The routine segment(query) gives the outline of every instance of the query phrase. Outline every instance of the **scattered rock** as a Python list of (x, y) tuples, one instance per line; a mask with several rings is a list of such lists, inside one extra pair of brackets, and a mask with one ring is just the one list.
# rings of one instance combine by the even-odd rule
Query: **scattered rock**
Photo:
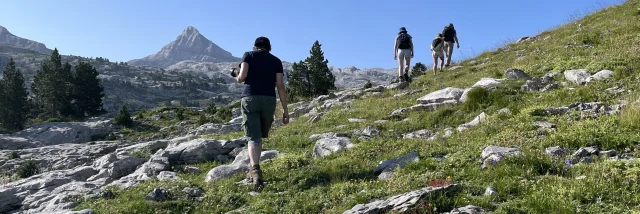
[(523, 153), (518, 149), (520, 148), (513, 148), (494, 146), (488, 146), (484, 148), (482, 152), (481, 157), (482, 168), (485, 168), (496, 164), (500, 161), (505, 157), (510, 157), (523, 155)]
[(447, 87), (449, 88), (447, 88), (432, 92), (418, 99), (418, 102), (422, 104), (439, 103), (441, 103), (447, 101), (451, 101), (458, 102), (464, 91), (463, 89)]
[(618, 154), (617, 153), (615, 150), (609, 150), (605, 151), (600, 151), (599, 153), (600, 157), (608, 157), (606, 158), (614, 157)]
[(602, 115), (611, 115), (618, 114), (623, 106), (623, 104), (609, 105), (603, 104), (599, 102), (586, 103), (578, 102), (565, 107), (560, 107), (550, 108), (539, 112), (540, 116), (545, 116), (566, 114), (572, 111), (581, 111), (581, 118), (595, 118)]
[(542, 130), (551, 131), (555, 130), (556, 126), (556, 124), (544, 121), (536, 121), (532, 124), (539, 130)]
[(312, 135), (307, 139), (312, 140), (317, 140), (325, 138), (330, 138), (347, 137), (348, 139), (349, 135), (345, 133), (341, 133), (327, 132), (329, 133), (315, 134)]
[(195, 198), (195, 197), (199, 197), (203, 195), (204, 194), (204, 190), (202, 188), (198, 187), (186, 187), (181, 191), (187, 194), (187, 196)]
[(613, 75), (613, 71), (609, 70), (602, 70), (589, 77), (590, 78), (586, 81), (589, 82), (592, 80), (602, 80), (611, 78)]
[(476, 126), (486, 119), (486, 115), (483, 111), (481, 114), (476, 117), (471, 121), (467, 123), (463, 124), (462, 124), (457, 128), (458, 132), (461, 132), (469, 128)]
[(445, 195), (457, 192), (461, 189), (458, 183), (446, 186), (438, 187), (427, 187), (413, 191), (397, 195), (384, 200), (376, 200), (367, 204), (358, 204), (351, 209), (344, 212), (343, 214), (372, 214), (392, 212), (394, 211), (403, 212), (413, 207), (422, 199), (434, 196)]
[(366, 119), (350, 118), (347, 120), (352, 123), (364, 123), (368, 121)]
[(407, 92), (397, 93), (399, 94), (394, 95), (394, 98), (399, 98), (404, 96), (416, 94), (418, 93), (422, 93), (423, 91), (422, 89), (419, 89), (415, 90)]
[(313, 152), (313, 157), (322, 157), (327, 156), (333, 153), (340, 151), (344, 149), (348, 149), (353, 147), (355, 146), (351, 143), (349, 138), (345, 137), (333, 137), (331, 138), (324, 138), (317, 141), (314, 147)]
[(163, 181), (168, 181), (179, 180), (180, 178), (177, 174), (177, 173), (169, 171), (161, 171), (157, 176), (158, 180)]
[(597, 155), (598, 151), (598, 149), (594, 147), (583, 147), (577, 150), (577, 151), (573, 153), (573, 156), (578, 157), (583, 157), (591, 155)]
[(496, 195), (498, 194), (497, 190), (494, 189), (496, 188), (491, 187), (487, 187), (484, 194), (485, 196), (489, 196)]
[(523, 71), (519, 69), (511, 68), (506, 70), (504, 77), (505, 75), (506, 79), (513, 80), (523, 79), (527, 80), (531, 80), (531, 77)]
[(363, 91), (367, 93), (374, 92), (382, 92), (386, 89), (385, 88), (384, 86), (377, 86), (375, 87), (369, 88)]
[(504, 109), (500, 109), (498, 112), (499, 115), (511, 116), (512, 114), (509, 108), (502, 108)]
[(621, 86), (614, 86), (614, 87), (606, 89), (604, 90), (610, 93), (616, 94), (625, 92), (624, 88)]
[(414, 162), (418, 162), (419, 160), (419, 154), (416, 152), (412, 152), (408, 154), (407, 155), (392, 159), (380, 162), (378, 166), (373, 170), (375, 175), (378, 175), (379, 180), (385, 180), (389, 179), (393, 177), (393, 173), (397, 167), (403, 167), (407, 164), (405, 163)]
[(530, 37), (526, 36), (524, 37), (523, 37), (516, 41), (518, 42), (515, 43), (522, 43), (530, 40)]
[(484, 209), (483, 208), (471, 205), (468, 205), (464, 207), (455, 208), (451, 211), (447, 213), (442, 213), (445, 214), (485, 214), (490, 213)]
[(409, 107), (409, 110), (414, 111), (434, 111), (443, 107), (452, 106), (458, 103), (457, 102), (457, 101), (452, 100), (450, 101), (445, 101), (441, 103), (420, 104), (419, 104)]
[(448, 69), (449, 70), (453, 71), (456, 70), (463, 68), (463, 66), (455, 65), (457, 66), (453, 66)]
[(465, 89), (459, 100), (459, 101), (463, 103), (466, 102), (467, 98), (467, 94), (474, 88), (482, 88), (488, 90), (492, 90), (498, 87), (501, 83), (497, 79), (491, 78), (483, 78), (477, 82), (469, 88)]
[(185, 166), (184, 169), (186, 172), (193, 174), (197, 174), (201, 173), (201, 169), (197, 167), (193, 166)]
[(442, 138), (444, 139), (447, 139), (448, 138), (454, 134), (453, 128), (446, 128), (443, 130), (443, 134)]
[(101, 199), (99, 198), (111, 199), (115, 197), (115, 195), (111, 190), (101, 189), (97, 189), (93, 191), (92, 191), (84, 197), (84, 198), (88, 200), (91, 199)]
[(377, 129), (373, 127), (369, 126), (368, 126), (360, 132), (362, 133), (360, 134), (371, 137), (376, 136), (378, 136), (380, 133), (381, 132)]
[(569, 150), (563, 148), (558, 146), (553, 146), (555, 147), (549, 147), (545, 149), (545, 153), (550, 156), (553, 157), (561, 157), (566, 155), (569, 154)]
[(378, 121), (374, 121), (374, 123), (379, 124), (383, 124), (388, 122), (388, 120), (376, 120)]
[(145, 198), (145, 200), (154, 201), (158, 202), (163, 201), (170, 199), (170, 195), (169, 191), (164, 188), (154, 188)]
[(409, 82), (398, 82), (400, 83), (396, 83), (385, 86), (384, 88), (388, 90), (402, 90), (408, 87), (409, 86)]
[[(211, 183), (226, 178), (228, 178), (241, 173), (249, 171), (249, 158), (248, 151), (249, 150), (245, 149), (237, 155), (232, 163), (228, 165), (224, 165), (216, 167), (209, 171), (205, 178), (205, 182)], [(275, 150), (269, 150), (267, 151), (262, 151), (260, 158), (261, 164), (265, 161), (270, 160), (277, 157), (281, 153)]]
[(403, 134), (402, 138), (405, 139), (411, 139), (415, 138), (431, 140), (435, 139), (436, 135), (437, 135), (435, 132), (425, 129), (421, 130), (419, 130), (409, 133)]
[(565, 79), (574, 83), (579, 84), (583, 84), (587, 83), (591, 75), (585, 70), (583, 69), (579, 69), (577, 70), (566, 70), (564, 73)]
[(325, 113), (319, 113), (317, 114), (312, 116), (308, 121), (308, 123), (315, 123), (319, 121), (321, 119), (324, 114)]

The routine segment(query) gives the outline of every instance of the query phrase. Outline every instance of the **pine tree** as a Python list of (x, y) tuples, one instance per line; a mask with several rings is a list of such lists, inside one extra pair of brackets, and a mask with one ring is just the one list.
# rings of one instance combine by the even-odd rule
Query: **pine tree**
[(363, 89), (365, 89), (372, 88), (372, 84), (370, 80), (366, 80), (368, 81), (364, 84)]
[(62, 64), (60, 55), (57, 49), (54, 49), (51, 56), (48, 61), (42, 64), (35, 77), (32, 86), (32, 91), (35, 103), (43, 117), (64, 117), (72, 115), (74, 113), (71, 101), (72, 96), (72, 80), (71, 65), (68, 63)]
[(127, 109), (126, 104), (123, 104), (120, 109), (118, 114), (115, 116), (114, 120), (114, 124), (119, 125), (120, 125), (131, 128), (133, 124), (133, 120), (131, 118), (130, 114)]
[(291, 98), (298, 97), (307, 97), (311, 95), (311, 86), (309, 83), (309, 71), (307, 66), (304, 61), (300, 61), (300, 62), (292, 64), (292, 71), (287, 73), (287, 87), (288, 91), (287, 93)]
[(73, 76), (73, 95), (75, 111), (76, 115), (80, 117), (96, 115), (96, 114), (104, 112), (103, 105), (104, 89), (98, 77), (99, 74), (93, 66), (84, 62), (80, 62), (75, 68), (75, 72)]
[(335, 79), (328, 66), (328, 60), (324, 58), (324, 54), (321, 49), (321, 45), (317, 39), (313, 45), (310, 51), (311, 56), (307, 57), (305, 61), (308, 65), (309, 69), (309, 77), (308, 79), (312, 88), (312, 95), (315, 96), (328, 94), (329, 90), (335, 89), (335, 84), (334, 86)]
[(17, 131), (23, 129), (27, 119), (28, 111), (27, 93), (25, 84), (25, 80), (21, 72), (16, 67), (12, 57), (4, 69), (3, 77), (0, 81), (0, 107), (0, 124), (5, 130), (12, 131)]
[(416, 77), (422, 75), (426, 72), (427, 68), (425, 65), (420, 62), (417, 62), (413, 67), (411, 71), (411, 75), (412, 77)]

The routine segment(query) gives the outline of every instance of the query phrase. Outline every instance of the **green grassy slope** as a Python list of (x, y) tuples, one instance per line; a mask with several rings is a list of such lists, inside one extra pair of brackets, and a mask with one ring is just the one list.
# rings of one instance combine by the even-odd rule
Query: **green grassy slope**
[[(602, 10), (575, 22), (541, 33), (534, 40), (505, 46), (460, 63), (464, 67), (438, 74), (444, 87), (468, 88), (482, 77), (501, 77), (507, 68), (520, 68), (532, 76), (539, 77), (548, 72), (584, 68), (593, 73), (604, 69), (615, 70), (614, 78), (581, 86), (571, 84), (549, 92), (522, 92), (519, 87), (522, 83), (507, 84), (489, 94), (486, 103), (473, 98), (466, 104), (431, 112), (412, 112), (408, 114), (409, 122), (395, 121), (377, 125), (373, 121), (382, 119), (395, 109), (417, 104), (416, 98), (441, 88), (431, 72), (414, 80), (409, 89), (425, 89), (422, 93), (396, 99), (392, 96), (400, 91), (386, 91), (382, 97), (355, 100), (351, 107), (352, 111), (333, 110), (317, 123), (308, 126), (304, 117), (276, 130), (265, 143), (265, 149), (276, 149), (286, 154), (262, 166), (268, 183), (261, 195), (249, 196), (250, 187), (233, 184), (242, 179), (242, 175), (210, 185), (204, 183), (204, 174), (218, 163), (200, 163), (203, 173), (197, 175), (181, 174), (182, 182), (148, 182), (129, 190), (116, 191), (116, 198), (82, 202), (77, 209), (92, 208), (98, 213), (220, 213), (244, 207), (251, 213), (341, 213), (357, 204), (387, 197), (424, 187), (432, 180), (448, 178), (464, 186), (461, 192), (449, 198), (440, 197), (431, 201), (431, 209), (421, 205), (415, 211), (421, 213), (444, 212), (456, 207), (472, 204), (500, 213), (638, 213), (640, 201), (640, 161), (596, 161), (564, 170), (564, 159), (553, 159), (543, 153), (547, 146), (561, 146), (573, 151), (584, 146), (593, 146), (631, 153), (638, 157), (637, 145), (640, 140), (640, 112), (638, 107), (631, 105), (619, 115), (603, 116), (596, 119), (577, 120), (575, 115), (553, 116), (535, 116), (534, 110), (568, 105), (577, 102), (600, 102), (614, 104), (620, 99), (634, 100), (638, 98), (635, 92), (615, 95), (603, 90), (615, 86), (634, 91), (640, 86), (638, 80), (640, 68), (640, 0), (630, 0), (623, 4)], [(322, 158), (311, 158), (311, 151), (315, 142), (307, 139), (312, 134), (334, 131), (346, 131), (371, 125), (380, 129), (381, 135), (363, 143), (353, 139), (357, 147)], [(419, 129), (439, 130), (468, 122), (484, 110), (490, 116), (480, 125), (454, 135), (446, 141), (402, 140), (395, 136)], [(181, 200), (157, 203), (145, 202), (143, 197), (155, 187), (169, 186), (176, 195), (184, 186), (201, 186), (207, 194), (203, 201)], [(478, 162), (482, 148), (488, 145), (505, 146), (518, 146), (525, 155), (519, 158), (509, 158), (488, 169), (481, 170)], [(379, 181), (372, 171), (380, 161), (404, 155), (412, 151), (418, 151), (421, 160), (397, 171), (391, 180)], [(532, 124), (533, 120), (544, 120), (558, 124), (556, 130), (545, 134), (544, 138), (536, 137), (540, 134)], [(510, 108), (514, 116), (497, 117), (497, 111), (505, 107)], [(495, 187), (499, 194), (492, 196), (482, 196), (487, 186)], [(346, 118), (362, 118), (371, 121), (366, 123), (349, 123)], [(439, 161), (431, 157), (440, 154), (448, 154), (446, 159)], [(347, 125), (345, 129), (335, 129), (339, 125)]]

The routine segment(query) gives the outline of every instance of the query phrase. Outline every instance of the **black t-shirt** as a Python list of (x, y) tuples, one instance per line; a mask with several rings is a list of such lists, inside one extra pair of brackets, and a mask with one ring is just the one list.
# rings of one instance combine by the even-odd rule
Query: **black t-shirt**
[(242, 97), (257, 95), (267, 96), (271, 96), (275, 97), (276, 75), (278, 73), (283, 73), (283, 68), (281, 60), (267, 51), (263, 50), (253, 51), (245, 52), (242, 61), (248, 63), (249, 67), (246, 79), (244, 83)]

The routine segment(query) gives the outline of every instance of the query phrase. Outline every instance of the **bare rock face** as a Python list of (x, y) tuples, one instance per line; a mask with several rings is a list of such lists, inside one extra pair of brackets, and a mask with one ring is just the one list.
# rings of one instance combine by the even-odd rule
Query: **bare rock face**
[(143, 65), (166, 68), (181, 61), (190, 60), (202, 62), (236, 62), (241, 60), (230, 53), (221, 48), (202, 35), (196, 28), (189, 26), (172, 42), (164, 46), (158, 53), (147, 56), (141, 59), (132, 60), (128, 62), (131, 65)]
[[(40, 172), (44, 172), (52, 170), (61, 170), (70, 169), (93, 162), (96, 156), (104, 155), (115, 151), (120, 145), (114, 142), (97, 142), (93, 144), (63, 144), (20, 150), (0, 150), (0, 171), (13, 172), (21, 165), (30, 160), (35, 161), (39, 169), (40, 167)], [(20, 157), (13, 159), (5, 159), (12, 151)]]
[(4, 27), (0, 26), (0, 45), (6, 45), (14, 47), (26, 49), (35, 51), (39, 53), (48, 55), (52, 53), (52, 50), (47, 48), (44, 44), (34, 41), (19, 37), (14, 35), (10, 32)]
[(87, 122), (51, 122), (34, 125), (14, 134), (8, 135), (0, 135), (0, 150), (12, 150), (32, 148), (69, 143), (72, 144), (79, 144), (88, 142), (95, 138), (103, 136), (112, 131), (112, 123), (110, 119), (102, 119), (98, 118)]

